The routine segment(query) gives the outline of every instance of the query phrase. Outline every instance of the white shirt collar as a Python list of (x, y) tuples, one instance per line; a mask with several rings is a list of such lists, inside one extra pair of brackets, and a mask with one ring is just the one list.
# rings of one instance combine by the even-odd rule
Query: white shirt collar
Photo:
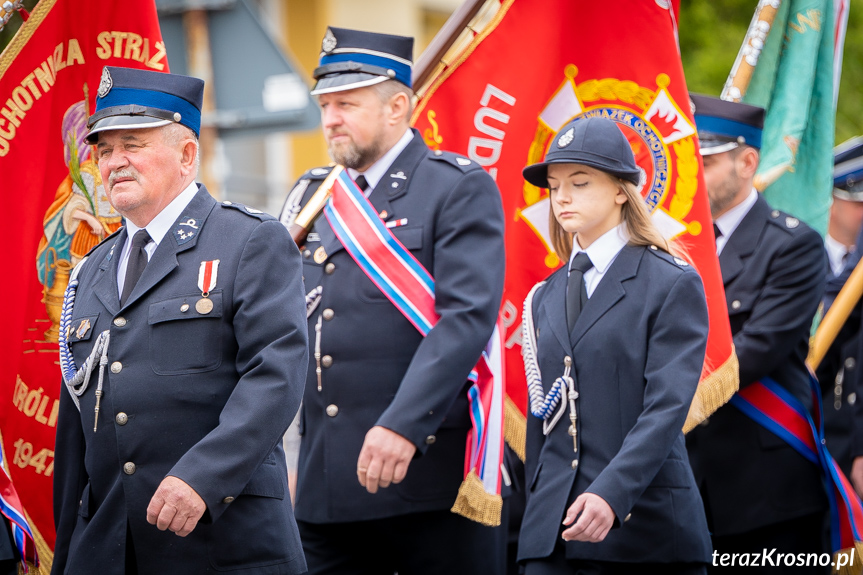
[(722, 235), (717, 242), (717, 252), (720, 253), (722, 248), (739, 225), (742, 220), (748, 213), (757, 200), (758, 196), (758, 192), (753, 187), (748, 196), (739, 204), (735, 206), (714, 220)]
[[(412, 140), (414, 136), (412, 130), (409, 128), (396, 144), (389, 150), (377, 161), (362, 174), (369, 185), (370, 190), (375, 188), (395, 160), (408, 145)], [(352, 168), (348, 168), (348, 174), (355, 180), (361, 173)]]
[(575, 239), (573, 242), (573, 251), (570, 258), (570, 267), (574, 257), (579, 253), (583, 251), (587, 254), (597, 272), (602, 275), (615, 259), (618, 254), (629, 241), (630, 237), (625, 223), (621, 223), (605, 233), (597, 239), (586, 249), (582, 250)]
[[(145, 228), (155, 244), (158, 245), (194, 197), (198, 190), (197, 184), (193, 181), (156, 216), (151, 221)], [(130, 245), (131, 239), (140, 228), (130, 221), (126, 220), (128, 242)]]
[(841, 274), (845, 267), (844, 257), (848, 254), (856, 252), (856, 246), (847, 246), (839, 242), (827, 233), (824, 240), (825, 248), (826, 249), (831, 270), (833, 275), (837, 276)]

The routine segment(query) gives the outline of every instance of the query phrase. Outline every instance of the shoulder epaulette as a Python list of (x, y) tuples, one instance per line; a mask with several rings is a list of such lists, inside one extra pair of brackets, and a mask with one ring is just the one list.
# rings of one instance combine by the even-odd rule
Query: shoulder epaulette
[(769, 215), (768, 221), (787, 231), (791, 232), (794, 230), (802, 228), (804, 229), (808, 227), (797, 218), (792, 216), (789, 214), (777, 209), (773, 209)]
[(335, 166), (326, 166), (324, 167), (316, 167), (309, 170), (302, 175), (299, 179), (320, 180), (325, 179), (333, 169)]
[(681, 269), (690, 267), (690, 263), (681, 257), (675, 256), (669, 253), (655, 245), (650, 245), (648, 251), (658, 258), (671, 264)]
[(219, 203), (221, 207), (235, 210), (247, 215), (258, 219), (264, 221), (272, 219), (276, 219), (273, 216), (262, 211), (249, 207), (245, 205), (229, 201), (224, 201)]
[(450, 152), (438, 150), (435, 150), (432, 154), (432, 158), (436, 160), (443, 161), (459, 169), (465, 173), (479, 169), (482, 169), (479, 164), (461, 155)]

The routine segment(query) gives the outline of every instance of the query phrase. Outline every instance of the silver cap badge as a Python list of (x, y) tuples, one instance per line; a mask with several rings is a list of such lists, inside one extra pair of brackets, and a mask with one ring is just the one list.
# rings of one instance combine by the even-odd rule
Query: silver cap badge
[(98, 89), (98, 96), (104, 98), (108, 94), (111, 89), (113, 85), (113, 81), (109, 71), (106, 66), (103, 71)]

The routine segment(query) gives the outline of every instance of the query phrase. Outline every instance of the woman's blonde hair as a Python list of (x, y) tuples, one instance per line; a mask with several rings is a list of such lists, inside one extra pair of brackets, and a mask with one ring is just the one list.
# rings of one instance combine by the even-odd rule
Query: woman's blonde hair
[[(644, 246), (656, 245), (658, 248), (677, 256), (679, 251), (671, 246), (655, 225), (652, 220), (643, 199), (633, 183), (610, 174), (602, 170), (598, 170), (616, 184), (619, 190), (625, 194), (627, 200), (622, 206), (621, 221), (626, 223), (627, 230), (630, 236), (629, 245)], [(552, 201), (549, 197), (549, 230), (554, 251), (562, 261), (567, 262), (572, 252), (573, 242), (573, 235), (563, 229), (554, 216)]]

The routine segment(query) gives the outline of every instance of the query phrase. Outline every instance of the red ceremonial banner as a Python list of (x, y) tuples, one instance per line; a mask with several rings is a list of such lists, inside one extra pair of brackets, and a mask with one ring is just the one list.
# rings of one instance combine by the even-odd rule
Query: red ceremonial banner
[(501, 191), (506, 218), (506, 282), (500, 318), (505, 342), (507, 406), (505, 431), (508, 443), (523, 456), (527, 393), (521, 356), (521, 305), (529, 289), (561, 265), (548, 236), (549, 192), (526, 183), (520, 174), (523, 166), (541, 161), (556, 132), (575, 116), (602, 116), (615, 120), (627, 137), (644, 174), (641, 191), (656, 223), (699, 270), (706, 289), (711, 326), (701, 383), (687, 422), (687, 430), (728, 400), (737, 388), (737, 370), (693, 116), (676, 39), (676, 6), (669, 0), (605, 0), (501, 0), (496, 14), (462, 51), (418, 90), (419, 100), (412, 121), (431, 147), (463, 153), (481, 165), (494, 177)]
[(8, 307), (1, 336), (4, 361), (0, 362), (0, 426), (4, 462), (22, 504), (45, 572), (49, 572), (55, 536), (52, 509), (53, 451), (60, 394), (64, 393), (59, 365), (58, 330), (62, 300), (71, 268), (95, 245), (121, 225), (121, 218), (109, 205), (91, 149), (84, 140), (88, 115), (93, 109), (104, 65), (131, 67), (168, 72), (168, 64), (153, 1), (109, 2), (94, 0), (41, 0), (0, 57), (0, 170), (3, 194), (10, 219), (7, 227), (15, 241), (9, 249), (0, 251), (0, 269), (7, 270), (2, 299)]

